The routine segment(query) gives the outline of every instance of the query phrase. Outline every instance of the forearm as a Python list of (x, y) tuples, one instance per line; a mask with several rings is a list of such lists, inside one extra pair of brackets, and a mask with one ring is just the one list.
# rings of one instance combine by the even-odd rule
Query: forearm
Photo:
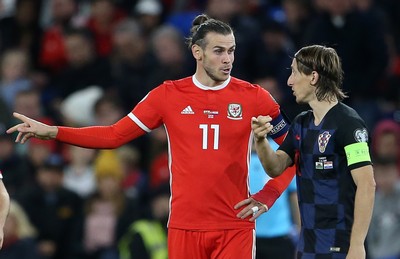
[(350, 242), (350, 246), (364, 245), (365, 240), (371, 220), (374, 202), (375, 192), (375, 185), (370, 184), (368, 185), (361, 185), (357, 187), (356, 195), (355, 198), (354, 219), (351, 236)]
[(265, 138), (261, 138), (263, 139), (257, 139), (255, 142), (255, 148), (261, 163), (263, 167), (267, 174), (271, 177), (275, 177), (281, 175), (282, 173), (286, 168), (287, 167), (280, 156), (274, 151), (268, 142), (269, 141)]
[(115, 148), (120, 146), (128, 142), (133, 139), (142, 135), (146, 132), (140, 128), (133, 122), (127, 117), (125, 117), (113, 125), (109, 126), (98, 126), (79, 128), (62, 127), (58, 127), (58, 133), (56, 137), (57, 140), (65, 143), (82, 147), (89, 148), (99, 148), (106, 149)]

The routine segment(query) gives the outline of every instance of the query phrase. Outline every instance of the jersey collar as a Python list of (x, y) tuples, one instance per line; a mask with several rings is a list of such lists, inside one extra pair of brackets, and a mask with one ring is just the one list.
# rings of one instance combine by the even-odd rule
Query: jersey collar
[(214, 90), (214, 91), (223, 89), (224, 88), (227, 86), (231, 79), (231, 77), (230, 75), (226, 81), (225, 81), (220, 85), (213, 87), (206, 86), (202, 84), (196, 79), (195, 75), (192, 76), (192, 80), (194, 84), (194, 85), (203, 90)]

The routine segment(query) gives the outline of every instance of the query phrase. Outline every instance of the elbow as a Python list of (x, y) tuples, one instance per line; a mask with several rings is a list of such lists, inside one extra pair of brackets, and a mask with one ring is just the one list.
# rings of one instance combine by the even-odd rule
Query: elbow
[(266, 170), (265, 170), (268, 176), (272, 178), (275, 178), (281, 175), (282, 171), (275, 167), (268, 167), (270, 168), (266, 168)]

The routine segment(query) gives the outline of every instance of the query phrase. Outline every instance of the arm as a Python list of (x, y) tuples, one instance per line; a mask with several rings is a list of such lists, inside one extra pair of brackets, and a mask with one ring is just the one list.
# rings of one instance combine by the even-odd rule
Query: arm
[(2, 180), (0, 180), (0, 250), (3, 244), (4, 233), (3, 230), (9, 211), (10, 201), (9, 195), (6, 189)]
[[(292, 162), (289, 156), (284, 152), (279, 150), (276, 152), (273, 150), (265, 136), (274, 128), (269, 122), (272, 120), (270, 116), (258, 116), (258, 118), (252, 118), (252, 127), (255, 138), (255, 148), (265, 171), (275, 166), (280, 166), (279, 173), (278, 174), (274, 168), (274, 178), (267, 182), (263, 189), (249, 198), (242, 201), (235, 205), (235, 209), (245, 206), (236, 216), (243, 219), (253, 214), (249, 221), (253, 221), (270, 208), (288, 186), (295, 175), (295, 166), (289, 167)], [(258, 212), (253, 213), (252, 208), (256, 206), (258, 207)], [(279, 139), (278, 144), (282, 143), (283, 138)], [(271, 176), (268, 170), (267, 172)]]
[(270, 177), (276, 177), (282, 174), (282, 172), (292, 164), (290, 157), (284, 152), (279, 150), (275, 152), (270, 145), (268, 141), (265, 136), (271, 131), (273, 127), (270, 123), (272, 119), (268, 116), (260, 116), (257, 118), (252, 118), (252, 128), (254, 133), (255, 147), (256, 150), (264, 169)]
[(25, 143), (29, 138), (34, 137), (45, 140), (54, 139), (62, 142), (87, 148), (115, 148), (124, 144), (131, 140), (144, 134), (146, 132), (142, 129), (127, 116), (126, 116), (111, 126), (96, 126), (80, 128), (65, 127), (55, 126), (51, 126), (44, 124), (18, 113), (14, 113), (14, 117), (15, 117), (23, 122), (7, 130), (8, 134), (18, 131), (16, 142)]
[(350, 171), (357, 187), (355, 199), (354, 214), (354, 220), (350, 240), (350, 245), (349, 252), (346, 258), (348, 259), (353, 258), (361, 258), (361, 256), (365, 257), (365, 251), (364, 244), (365, 240), (371, 220), (374, 202), (375, 192), (375, 183), (374, 179), (372, 165), (361, 167)]

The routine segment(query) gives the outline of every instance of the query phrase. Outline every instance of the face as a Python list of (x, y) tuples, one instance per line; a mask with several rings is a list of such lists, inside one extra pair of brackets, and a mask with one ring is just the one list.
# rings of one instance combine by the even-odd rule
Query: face
[(81, 36), (77, 35), (72, 35), (68, 37), (66, 37), (65, 44), (67, 57), (70, 64), (74, 66), (78, 66), (83, 65), (89, 62), (92, 58), (92, 53), (93, 51), (89, 42)]
[(199, 45), (194, 45), (192, 49), (194, 55), (198, 62), (198, 71), (200, 78), (198, 78), (200, 82), (208, 86), (215, 86), (219, 85), (229, 78), (234, 60), (235, 40), (233, 34), (225, 35), (214, 33), (208, 33), (205, 38), (206, 44), (205, 48), (203, 50)]
[(292, 72), (291, 73), (288, 79), (287, 83), (289, 87), (291, 87), (297, 103), (309, 103), (313, 100), (316, 99), (315, 90), (315, 86), (311, 85), (313, 78), (313, 74), (309, 75), (306, 75), (298, 71), (297, 63), (295, 59), (293, 59), (291, 67)]
[(379, 155), (384, 156), (390, 156), (392, 155), (397, 156), (398, 152), (399, 152), (399, 148), (397, 144), (398, 142), (396, 138), (396, 136), (394, 132), (385, 132), (387, 133), (383, 133), (378, 139), (380, 140), (377, 143), (376, 151)]
[(374, 168), (375, 178), (377, 186), (378, 189), (385, 193), (388, 193), (394, 188), (395, 184), (398, 180), (398, 173), (397, 168), (395, 164), (391, 165), (375, 165)]

